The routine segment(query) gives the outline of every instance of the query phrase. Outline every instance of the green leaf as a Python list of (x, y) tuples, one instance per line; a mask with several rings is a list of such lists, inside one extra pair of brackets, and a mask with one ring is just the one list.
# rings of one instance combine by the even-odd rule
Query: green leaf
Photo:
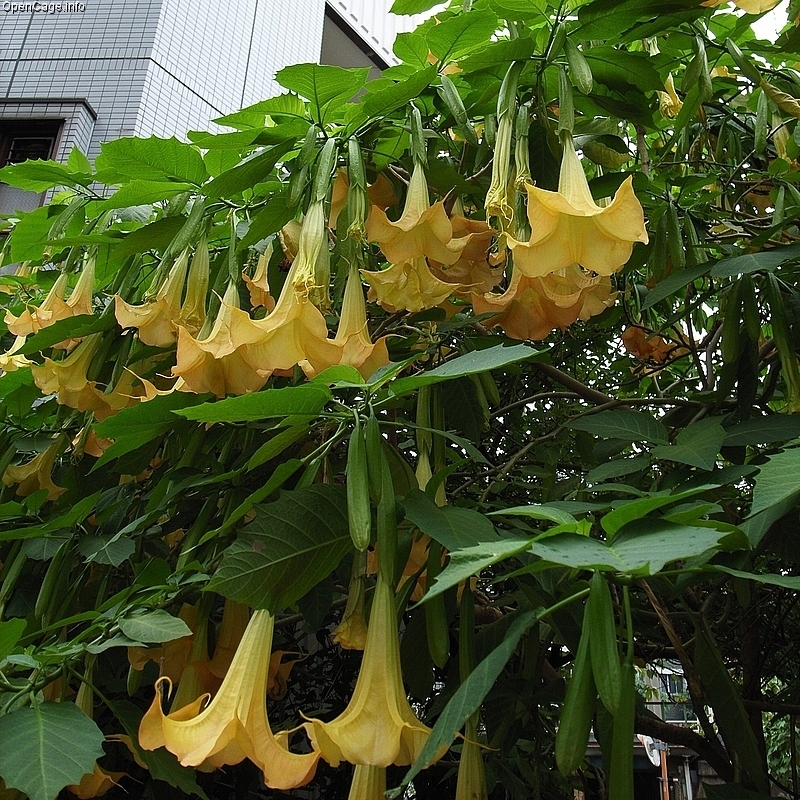
[(670, 296), (685, 286), (704, 276), (708, 273), (711, 266), (709, 263), (703, 263), (691, 268), (686, 269), (672, 274), (660, 282), (652, 289), (648, 293), (642, 306), (643, 310), (649, 309), (662, 300)]
[(796, 591), (800, 591), (800, 576), (789, 576), (774, 574), (754, 573), (742, 571), (719, 565), (714, 565), (714, 570), (728, 574), (734, 577), (753, 581), (764, 584), (776, 586), (789, 589)]
[[(469, 72), (493, 68), (499, 66), (506, 65), (513, 61), (523, 61), (528, 59), (532, 56), (535, 49), (535, 43), (533, 39), (527, 38), (505, 39), (495, 42), (491, 42), (484, 47), (459, 60), (458, 65), (464, 72)], [(530, 0), (524, 0), (525, 4), (530, 8)]]
[(390, 9), (390, 13), (398, 15), (412, 15), (421, 13), (428, 10), (437, 4), (439, 0), (395, 0)]
[(276, 417), (295, 415), (317, 416), (331, 397), (331, 392), (326, 386), (318, 384), (307, 384), (299, 386), (269, 389), (263, 391), (207, 403), (175, 412), (188, 419), (204, 422), (232, 422), (255, 421)]
[(132, 539), (125, 537), (119, 537), (116, 533), (102, 536), (86, 536), (81, 539), (78, 546), (78, 550), (88, 563), (104, 564), (118, 567), (136, 551), (136, 544)]
[(465, 377), (446, 382), (441, 388), (441, 401), (444, 407), (446, 427), (465, 437), (473, 443), (479, 443), (484, 428), (488, 423), (488, 408), (485, 401), (481, 402), (476, 384), (469, 377)]
[(202, 402), (205, 397), (181, 392), (175, 392), (167, 395), (158, 396), (151, 400), (123, 410), (108, 419), (94, 425), (95, 432), (101, 437), (114, 439), (114, 443), (106, 449), (93, 468), (95, 470), (112, 460), (131, 451), (173, 429), (179, 420), (174, 412)]
[(125, 185), (104, 201), (103, 206), (108, 209), (126, 208), (134, 206), (151, 204), (159, 201), (168, 199), (172, 196), (191, 189), (191, 184), (183, 182), (172, 182), (140, 180), (134, 180)]
[(405, 64), (410, 65), (417, 69), (426, 69), (431, 66), (428, 61), (428, 47), (425, 38), (420, 34), (412, 32), (400, 33), (396, 36), (393, 47), (394, 54)]
[(679, 434), (674, 445), (664, 445), (655, 447), (652, 451), (652, 455), (656, 458), (685, 464), (709, 471), (714, 469), (721, 445), (726, 436), (726, 432), (716, 419), (708, 418), (684, 428)]
[(244, 530), (238, 540), (225, 551), (222, 562), (207, 588), (257, 609), (265, 608), (275, 613), (294, 603), (334, 569), (351, 546), (344, 490), (340, 487), (320, 484), (296, 491), (284, 492), (276, 502), (256, 508), (257, 516)]
[(101, 494), (101, 490), (89, 496), (84, 498), (48, 521), (44, 523), (8, 530), (0, 531), (0, 541), (22, 540), (39, 537), (58, 531), (70, 530), (74, 526), (83, 522), (92, 512)]
[(265, 207), (259, 211), (251, 221), (247, 232), (242, 238), (237, 246), (237, 252), (256, 244), (270, 235), (277, 232), (294, 217), (295, 210), (289, 207), (283, 194), (279, 193), (271, 198)]
[(181, 142), (174, 137), (167, 139), (152, 136), (148, 138), (126, 137), (102, 143), (100, 155), (96, 158), (96, 170), (116, 173), (138, 181), (148, 181), (165, 182), (177, 181), (200, 185), (207, 179), (208, 175), (199, 150), (194, 146)]
[(724, 259), (714, 264), (708, 273), (713, 277), (733, 277), (758, 271), (772, 271), (786, 262), (800, 258), (800, 242), (795, 244), (779, 246), (753, 254), (746, 254), (731, 258)]
[(263, 181), (271, 174), (276, 164), (292, 148), (292, 143), (283, 143), (269, 148), (223, 172), (207, 184), (204, 188), (209, 197), (231, 197), (237, 195)]
[(91, 163), (87, 157), (77, 146), (73, 146), (66, 163), (67, 169), (74, 173), (82, 173), (90, 175), (92, 171)]
[(264, 444), (253, 454), (247, 464), (248, 470), (252, 470), (278, 456), (290, 446), (306, 435), (309, 431), (309, 427), (307, 423), (292, 426), (278, 433)]
[(427, 65), (403, 80), (373, 92), (369, 92), (369, 84), (361, 105), (363, 121), (357, 117), (348, 125), (352, 129), (355, 124), (360, 125), (366, 120), (387, 115), (399, 108), (403, 107), (411, 100), (417, 97), (427, 88), (437, 75), (435, 66)]
[(369, 75), (369, 67), (346, 69), (337, 66), (313, 64), (298, 64), (286, 67), (276, 73), (275, 78), (280, 85), (309, 100), (313, 117), (321, 124), (325, 122), (328, 113), (332, 108), (337, 111), (364, 87)]
[(18, 618), (5, 621), (0, 621), (0, 662), (13, 652), (15, 647), (26, 627), (26, 621)]
[(55, 217), (64, 210), (64, 206), (48, 204), (23, 215), (15, 225), (10, 236), (10, 256), (13, 261), (22, 261), (40, 258), (48, 244), (48, 234)]
[(654, 58), (646, 53), (624, 51), (608, 45), (584, 50), (583, 54), (590, 65), (594, 80), (612, 89), (624, 91), (632, 85), (643, 91), (663, 90), (664, 82), (653, 64)]
[(651, 512), (706, 491), (717, 486), (716, 484), (705, 484), (685, 491), (673, 494), (664, 492), (634, 500), (624, 502), (603, 517), (601, 523), (603, 530), (610, 534), (614, 534), (627, 523), (644, 517)]
[(531, 518), (550, 521), (560, 525), (572, 525), (576, 524), (576, 519), (570, 514), (563, 510), (545, 505), (536, 504), (528, 506), (517, 506), (490, 512), (489, 516), (507, 516), (505, 515), (531, 517)]
[(403, 498), (401, 504), (406, 513), (406, 518), (422, 531), (449, 550), (459, 550), (485, 542), (497, 542), (499, 537), (493, 525), (484, 515), (472, 510), (453, 506), (439, 507), (424, 491), (414, 490)]
[(422, 386), (430, 385), (455, 378), (500, 368), (541, 355), (541, 351), (534, 350), (526, 345), (521, 344), (507, 347), (496, 346), (468, 353), (452, 360), (434, 369), (421, 374), (395, 380), (389, 387), (393, 396), (400, 396), (410, 393)]
[(650, 415), (643, 412), (624, 410), (610, 410), (572, 420), (568, 425), (570, 429), (585, 431), (598, 436), (629, 442), (650, 442), (660, 444), (668, 444), (668, 433), (664, 425)]
[(599, 483), (611, 479), (628, 475), (645, 469), (650, 466), (651, 460), (649, 456), (645, 455), (628, 458), (623, 458), (610, 461), (592, 469), (586, 474), (585, 479), (588, 485)]
[(542, 611), (528, 611), (517, 616), (508, 629), (502, 641), (487, 657), (482, 660), (461, 684), (439, 717), (419, 755), (406, 774), (400, 787), (387, 793), (387, 797), (397, 798), (418, 773), (430, 764), (440, 749), (451, 744), (467, 720), (479, 707), (499, 676), (511, 656), (515, 651), (520, 640), (533, 624), (543, 616)]
[(0, 181), (9, 185), (23, 190), (35, 192), (42, 192), (55, 187), (62, 186), (70, 187), (87, 186), (92, 182), (91, 174), (74, 172), (66, 166), (58, 162), (36, 159), (8, 165), (0, 169)]
[(775, 414), (770, 416), (753, 418), (727, 428), (723, 446), (743, 446), (781, 442), (800, 437), (800, 416), (795, 415)]
[(93, 771), (95, 761), (104, 755), (102, 744), (105, 738), (95, 723), (71, 702), (45, 702), (0, 717), (0, 774), (7, 787), (20, 790), (32, 800), (53, 800), (65, 786), (79, 783), (82, 776)]
[(78, 315), (59, 320), (28, 339), (25, 344), (18, 352), (24, 355), (28, 355), (40, 352), (56, 344), (69, 339), (75, 339), (84, 337), (94, 333), (112, 330), (117, 324), (113, 313), (108, 313), (100, 316), (92, 315)]
[(730, 533), (712, 528), (696, 527), (674, 523), (655, 518), (645, 518), (630, 523), (608, 544), (581, 535), (569, 533), (557, 534), (534, 542), (530, 547), (530, 551), (548, 561), (578, 569), (610, 570), (629, 575), (646, 576), (656, 574), (668, 563), (700, 555), (717, 546)]
[(425, 602), (474, 575), (478, 575), (483, 569), (517, 555), (529, 549), (532, 540), (528, 538), (510, 538), (486, 543), (451, 551), (449, 563), (430, 586), (421, 603)]
[(447, 19), (431, 28), (425, 33), (429, 48), (435, 57), (441, 61), (457, 59), (461, 55), (489, 41), (500, 25), (496, 15), (489, 11), (470, 11)]
[(755, 486), (753, 492), (753, 502), (748, 518), (752, 518), (760, 512), (786, 501), (793, 501), (800, 497), (800, 483), (797, 478), (800, 473), (800, 448), (792, 448), (773, 455), (766, 463), (760, 466), (760, 470), (755, 479)]
[(188, 625), (180, 618), (172, 616), (166, 610), (158, 609), (152, 611), (121, 619), (117, 622), (123, 634), (132, 640), (147, 643), (163, 643), (190, 636), (192, 632)]

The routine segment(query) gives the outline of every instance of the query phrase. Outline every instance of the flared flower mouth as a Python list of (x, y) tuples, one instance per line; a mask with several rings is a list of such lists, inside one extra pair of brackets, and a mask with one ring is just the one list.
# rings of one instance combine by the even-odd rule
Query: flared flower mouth
[(20, 466), (9, 465), (5, 470), (2, 476), (2, 482), (7, 486), (17, 485), (16, 494), (20, 496), (28, 496), (42, 489), (47, 490), (47, 500), (54, 500), (67, 490), (54, 484), (51, 475), (55, 460), (61, 452), (62, 446), (61, 440), (57, 439), (52, 445), (25, 464)]
[(642, 207), (634, 193), (631, 176), (624, 181), (609, 204), (603, 207), (594, 201), (582, 166), (571, 141), (566, 141), (562, 159), (558, 193), (528, 185), (528, 219), (532, 233), (528, 242), (521, 242), (509, 236), (508, 243), (513, 252), (515, 267), (529, 277), (540, 277), (576, 264), (603, 276), (617, 272), (629, 259), (635, 242), (648, 243)]
[(279, 789), (289, 789), (304, 785), (313, 777), (320, 753), (293, 754), (288, 749), (287, 734), (272, 734), (266, 708), (267, 685), (274, 621), (268, 611), (260, 610), (253, 614), (219, 690), (209, 703), (207, 694), (173, 713), (164, 715), (162, 708), (163, 686), (171, 684), (166, 677), (157, 682), (155, 699), (142, 720), (139, 733), (140, 744), (145, 749), (152, 750), (163, 746), (177, 757), (181, 765), (218, 767), (239, 762), (247, 757), (262, 770), (267, 787)]
[(344, 712), (330, 723), (311, 718), (306, 727), (314, 745), (328, 762), (336, 766), (342, 761), (365, 766), (386, 767), (391, 764), (408, 765), (416, 759), (430, 734), (430, 729), (419, 721), (410, 706), (402, 682), (394, 594), (389, 585), (379, 576), (374, 595), (362, 664), (352, 698)]

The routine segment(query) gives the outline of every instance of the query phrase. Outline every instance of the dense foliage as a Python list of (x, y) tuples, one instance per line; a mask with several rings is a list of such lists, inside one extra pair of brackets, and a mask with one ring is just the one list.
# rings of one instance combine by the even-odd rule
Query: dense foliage
[[(400, 63), (368, 83), (366, 70), (299, 64), (277, 74), (286, 92), (218, 120), (225, 132), (189, 132), (188, 141), (126, 138), (106, 143), (93, 165), (76, 149), (66, 163), (26, 162), (0, 170), (0, 179), (20, 189), (52, 193), (38, 210), (9, 217), (2, 253), (4, 305), (0, 435), (0, 797), (45, 800), (63, 796), (376, 798), (392, 787), (418, 798), (571, 798), (575, 789), (632, 800), (634, 733), (694, 749), (722, 779), (717, 798), (799, 795), (794, 722), (800, 710), (798, 507), (800, 503), (800, 290), (800, 126), (797, 2), (777, 42), (758, 40), (750, 25), (771, 2), (704, 3), (693, 0), (456, 0), (394, 45)], [(679, 726), (651, 714), (635, 677), (667, 661), (684, 673), (696, 726)], [(602, 769), (584, 758), (592, 724), (603, 755)], [(432, 0), (395, 0), (397, 13), (425, 12)]]

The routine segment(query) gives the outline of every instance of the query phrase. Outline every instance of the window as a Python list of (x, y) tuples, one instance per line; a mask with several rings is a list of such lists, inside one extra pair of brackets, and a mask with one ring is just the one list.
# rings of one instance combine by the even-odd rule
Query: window
[[(0, 120), (0, 167), (21, 162), (30, 159), (48, 160), (54, 156), (63, 122), (59, 120)], [(0, 213), (12, 213), (16, 210), (31, 210), (41, 205), (44, 194), (20, 190), (0, 183)]]

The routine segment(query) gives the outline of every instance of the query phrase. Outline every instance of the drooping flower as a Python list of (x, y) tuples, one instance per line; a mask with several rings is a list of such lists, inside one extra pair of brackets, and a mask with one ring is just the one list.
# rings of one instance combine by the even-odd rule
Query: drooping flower
[(492, 216), (498, 218), (504, 231), (510, 228), (514, 220), (513, 199), (509, 199), (509, 190), (513, 191), (510, 179), (510, 168), (511, 148), (514, 119), (513, 114), (507, 113), (500, 118), (497, 130), (492, 166), (492, 176), (490, 186), (485, 199), (485, 206), (487, 217)]
[(319, 756), (317, 751), (300, 755), (288, 751), (288, 733), (272, 734), (266, 708), (266, 689), (274, 621), (267, 611), (259, 610), (254, 612), (228, 671), (217, 694), (203, 709), (207, 696), (176, 712), (164, 715), (162, 708), (163, 684), (169, 680), (161, 677), (156, 685), (156, 697), (140, 723), (139, 739), (142, 747), (149, 751), (164, 746), (185, 766), (208, 765), (214, 767), (238, 763), (247, 757), (261, 769), (267, 787), (284, 790), (304, 785), (313, 777)]
[(367, 626), (364, 615), (365, 585), (365, 578), (367, 562), (367, 553), (356, 551), (354, 558), (348, 588), (348, 598), (341, 620), (333, 632), (332, 639), (344, 649), (363, 650), (366, 644)]
[(18, 369), (30, 366), (33, 363), (25, 356), (17, 353), (25, 344), (27, 336), (17, 336), (11, 348), (6, 352), (0, 354), (0, 373), (13, 372)]
[(416, 312), (439, 305), (461, 288), (460, 284), (445, 282), (434, 275), (423, 256), (392, 264), (386, 269), (378, 271), (361, 270), (363, 277), (370, 286), (369, 300), (378, 302), (386, 311), (393, 312), (404, 309), (412, 312)]
[(455, 800), (487, 800), (488, 796), (484, 765), (480, 747), (475, 740), (477, 736), (477, 727), (473, 716), (467, 720), (464, 743), (462, 747), (458, 770), (456, 794)]
[(47, 501), (56, 500), (67, 489), (54, 484), (51, 475), (55, 461), (63, 448), (63, 443), (60, 437), (45, 450), (37, 455), (30, 461), (23, 465), (9, 465), (5, 470), (2, 476), (2, 482), (7, 486), (17, 485), (15, 495), (25, 497), (43, 489), (47, 490)]
[(527, 187), (528, 200), (527, 213), (532, 233), (529, 242), (521, 242), (509, 236), (508, 243), (513, 252), (515, 269), (531, 279), (577, 265), (603, 276), (608, 276), (618, 271), (629, 259), (635, 242), (648, 243), (642, 208), (633, 191), (631, 175), (622, 184), (609, 205), (599, 206), (592, 197), (584, 170), (569, 138), (565, 143), (561, 166), (558, 193), (531, 186)]
[[(367, 186), (367, 195), (371, 205), (383, 211), (396, 204), (397, 200), (391, 183), (383, 173), (379, 173), (374, 183)], [(333, 183), (329, 219), (329, 226), (333, 231), (337, 229), (338, 216), (347, 204), (347, 195), (349, 188), (349, 180), (345, 170), (340, 169)]]
[[(95, 279), (95, 259), (91, 257), (85, 265), (69, 298), (64, 301), (64, 296), (68, 283), (68, 275), (64, 271), (60, 274), (39, 307), (30, 307), (17, 317), (8, 310), (5, 315), (5, 322), (10, 332), (16, 336), (26, 336), (34, 334), (58, 321), (74, 316), (92, 314), (92, 297)], [(62, 346), (71, 346), (72, 342), (62, 344)]]
[(469, 219), (459, 214), (455, 214), (451, 218), (455, 238), (468, 237), (460, 259), (452, 265), (431, 265), (431, 273), (440, 280), (459, 285), (454, 291), (457, 296), (468, 297), (471, 292), (490, 292), (502, 279), (503, 267), (493, 267), (488, 260), (490, 246), (497, 232), (484, 221)]
[(668, 77), (665, 83), (665, 91), (657, 91), (657, 95), (659, 99), (659, 108), (662, 115), (668, 118), (673, 118), (677, 116), (683, 105), (683, 103), (676, 92), (672, 73), (669, 73)]
[(116, 319), (122, 328), (137, 328), (140, 340), (145, 344), (157, 347), (168, 347), (176, 341), (175, 324), (181, 316), (181, 299), (186, 278), (189, 257), (188, 249), (182, 252), (170, 269), (163, 283), (157, 291), (153, 300), (139, 305), (129, 304), (118, 295), (114, 295)]
[(171, 373), (183, 380), (182, 390), (199, 394), (210, 392), (221, 398), (229, 394), (239, 395), (259, 390), (270, 376), (268, 371), (260, 372), (245, 356), (245, 346), (263, 340), (263, 332), (244, 310), (238, 309), (238, 289), (232, 281), (227, 288), (211, 330), (205, 338), (196, 338), (185, 328), (179, 325), (176, 363)]
[(610, 278), (589, 275), (577, 265), (573, 264), (552, 274), (530, 278), (517, 268), (506, 291), (502, 294), (473, 295), (473, 307), (476, 314), (496, 312), (497, 316), (490, 318), (486, 324), (490, 326), (500, 326), (510, 338), (522, 340), (539, 340), (545, 338), (555, 329), (564, 329), (577, 320), (586, 320), (600, 313), (614, 302), (615, 296), (612, 292)]
[(243, 280), (248, 287), (252, 308), (263, 307), (269, 312), (275, 308), (275, 301), (270, 292), (268, 280), (268, 267), (273, 251), (273, 243), (269, 242), (265, 251), (259, 256), (254, 274), (252, 278), (243, 272), (242, 276)]
[(359, 272), (354, 263), (350, 270), (345, 289), (340, 320), (334, 341), (341, 349), (340, 363), (356, 367), (365, 380), (371, 377), (377, 370), (390, 362), (386, 344), (388, 337), (383, 337), (374, 343), (370, 339), (366, 315), (366, 307)]
[(390, 221), (384, 211), (372, 206), (366, 227), (368, 239), (378, 243), (387, 260), (393, 265), (424, 257), (428, 257), (442, 264), (452, 264), (457, 261), (466, 243), (463, 239), (453, 239), (453, 228), (442, 201), (430, 205), (427, 183), (423, 167), (416, 163), (410, 180), (402, 216), (395, 222)]
[(55, 395), (58, 403), (80, 411), (94, 411), (103, 407), (102, 394), (96, 390), (96, 382), (88, 380), (87, 372), (103, 334), (98, 333), (86, 337), (64, 360), (54, 361), (46, 356), (42, 365), (32, 365), (31, 370), (35, 384), (46, 395)]
[(249, 608), (245, 605), (226, 598), (224, 606), (222, 620), (218, 634), (213, 657), (209, 665), (210, 671), (220, 679), (224, 679), (231, 664), (249, 622), (250, 616)]
[(358, 765), (385, 767), (391, 764), (409, 765), (417, 758), (430, 733), (430, 729), (418, 720), (409, 704), (402, 681), (394, 594), (388, 583), (379, 575), (375, 590), (362, 664), (352, 698), (344, 712), (330, 723), (313, 719), (306, 725), (309, 735), (326, 760), (336, 767), (342, 760)]
[(209, 252), (207, 242), (204, 236), (198, 244), (189, 266), (186, 284), (186, 294), (182, 304), (177, 322), (193, 334), (199, 333), (206, 319), (206, 308), (209, 280)]

